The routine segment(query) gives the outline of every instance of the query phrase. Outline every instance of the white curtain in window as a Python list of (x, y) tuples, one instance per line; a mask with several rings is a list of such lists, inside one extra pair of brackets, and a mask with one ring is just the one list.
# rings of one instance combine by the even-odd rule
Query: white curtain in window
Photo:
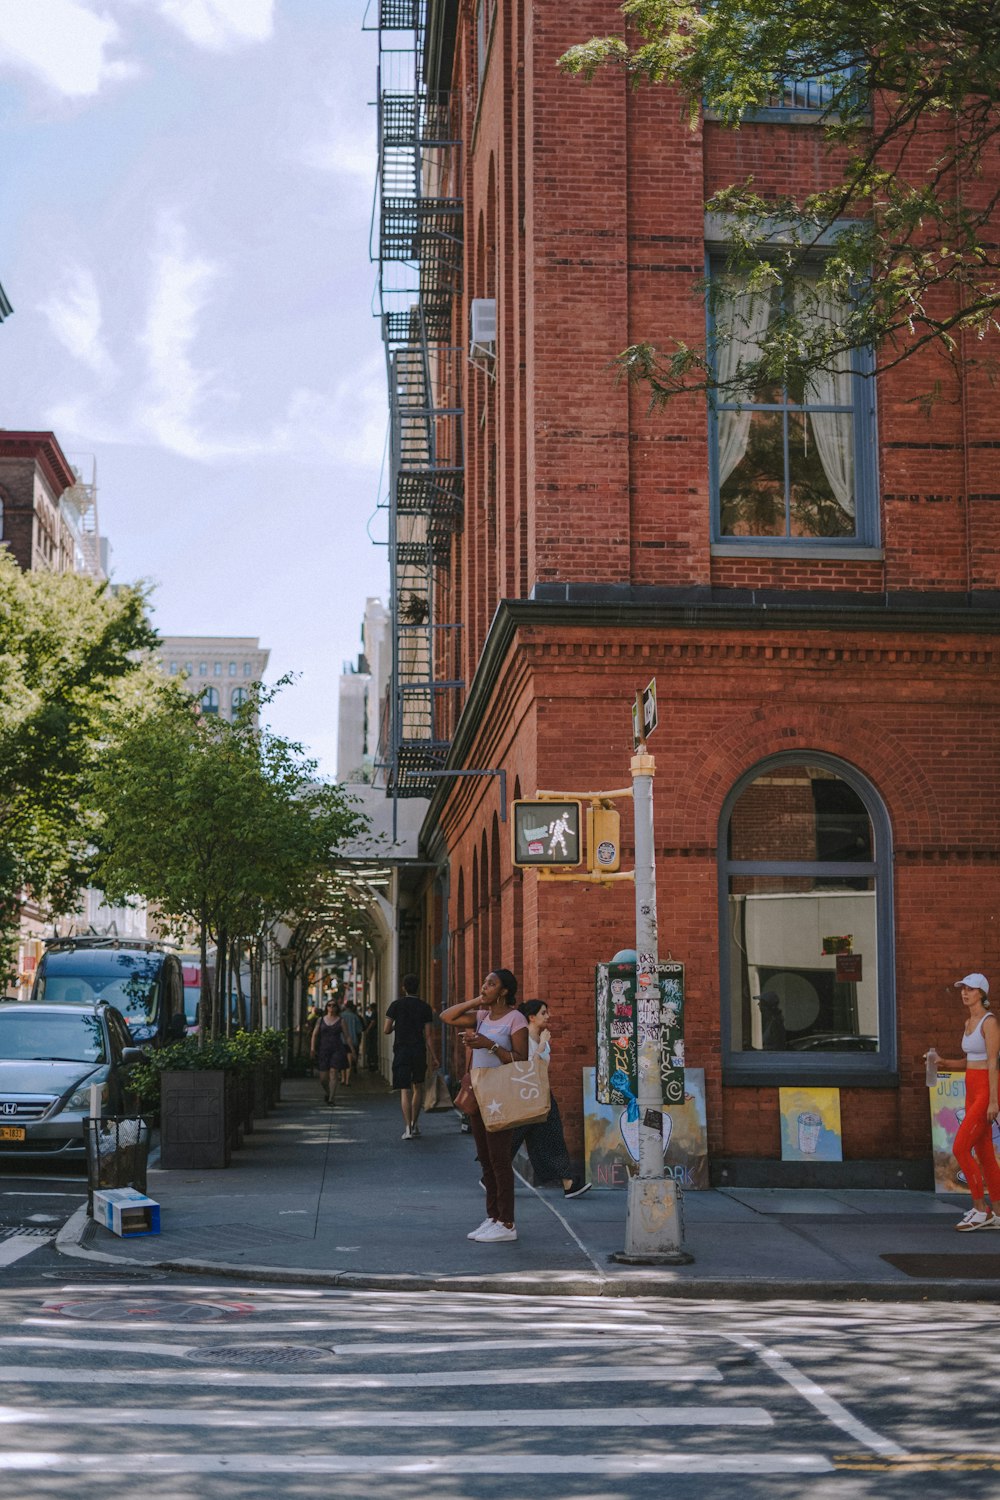
[[(717, 313), (716, 371), (719, 382), (725, 386), (737, 376), (740, 366), (759, 357), (761, 340), (766, 330), (770, 314), (770, 297), (768, 293), (731, 293), (732, 281), (725, 282), (729, 294)], [(737, 410), (720, 410), (717, 415), (719, 467), (719, 485), (723, 484), (744, 457), (748, 445), (752, 413), (748, 407)], [(728, 401), (736, 400), (736, 394), (730, 387), (722, 392), (721, 399)]]
[[(854, 374), (851, 352), (843, 351), (830, 362), (830, 366), (811, 375), (807, 383), (807, 401), (823, 405), (849, 407), (849, 412), (810, 412), (809, 416), (821, 463), (837, 502), (848, 516), (855, 517), (854, 450), (853, 409), (854, 401)], [(805, 326), (838, 325), (843, 321), (843, 304), (831, 295), (817, 292), (807, 284), (796, 287), (796, 310)]]

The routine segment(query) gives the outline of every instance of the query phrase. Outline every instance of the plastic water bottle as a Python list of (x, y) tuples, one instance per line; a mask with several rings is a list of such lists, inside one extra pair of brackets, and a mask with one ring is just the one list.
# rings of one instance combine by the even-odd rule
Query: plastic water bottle
[(928, 1088), (935, 1087), (938, 1081), (938, 1053), (932, 1046), (925, 1055), (926, 1065), (926, 1084)]

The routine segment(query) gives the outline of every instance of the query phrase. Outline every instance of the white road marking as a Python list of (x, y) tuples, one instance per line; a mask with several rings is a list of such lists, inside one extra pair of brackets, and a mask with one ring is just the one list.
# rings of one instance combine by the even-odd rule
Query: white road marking
[(893, 1440), (883, 1437), (857, 1418), (813, 1380), (801, 1374), (784, 1357), (760, 1343), (743, 1335), (728, 1333), (724, 1336), (730, 1341), (755, 1354), (782, 1380), (790, 1386), (823, 1416), (866, 1450), (888, 1457), (907, 1457), (907, 1450)]
[(33, 1231), (26, 1233), (17, 1233), (0, 1242), (0, 1267), (10, 1265), (50, 1242), (53, 1237), (50, 1231)]
[(544, 1196), (515, 1168), (513, 1173), (521, 1182), (527, 1188), (550, 1210), (577, 1245), (584, 1256), (594, 1268), (599, 1278), (603, 1283), (607, 1278), (607, 1272), (593, 1256), (565, 1218), (554, 1206), (552, 1202)]
[(375, 1390), (431, 1389), (454, 1388), (459, 1381), (464, 1387), (509, 1385), (623, 1383), (643, 1384), (652, 1381), (671, 1383), (721, 1382), (722, 1376), (713, 1365), (645, 1365), (641, 1367), (614, 1365), (583, 1368), (531, 1368), (379, 1374), (360, 1373), (292, 1375), (274, 1372), (218, 1369), (181, 1371), (139, 1369), (110, 1371), (105, 1369), (67, 1370), (44, 1366), (0, 1366), (0, 1383), (46, 1384), (161, 1385), (236, 1387), (318, 1391), (349, 1388)]
[[(539, 1409), (402, 1410), (374, 1413), (371, 1407), (356, 1410), (324, 1408), (319, 1418), (315, 1409), (289, 1411), (274, 1409), (212, 1412), (171, 1408), (120, 1408), (97, 1410), (90, 1406), (47, 1406), (29, 1409), (0, 1405), (0, 1426), (9, 1426), (62, 1423), (66, 1426), (111, 1427), (139, 1426), (277, 1429), (314, 1428), (318, 1419), (327, 1428), (382, 1428), (388, 1417), (393, 1428), (497, 1428), (622, 1427), (622, 1407), (598, 1407)], [(675, 1406), (628, 1407), (627, 1422), (640, 1427), (772, 1427), (775, 1419), (763, 1408), (752, 1406)]]
[[(623, 1475), (654, 1474), (669, 1478), (677, 1474), (737, 1475), (742, 1474), (795, 1475), (833, 1472), (834, 1464), (819, 1453), (696, 1453), (673, 1450), (651, 1454), (511, 1455), (485, 1455), (460, 1452), (444, 1455), (308, 1455), (259, 1453), (213, 1454), (142, 1453), (143, 1469), (156, 1476), (174, 1474), (339, 1474), (497, 1476), (499, 1463), (506, 1475)], [(82, 1455), (63, 1452), (15, 1451), (0, 1455), (0, 1470), (25, 1472), (56, 1469), (64, 1473), (135, 1473), (136, 1455), (116, 1450), (107, 1453)]]
[[(49, 1317), (24, 1317), (20, 1326), (64, 1329), (84, 1321), (88, 1328), (111, 1332), (141, 1331), (182, 1332), (188, 1335), (217, 1336), (221, 1333), (253, 1330), (254, 1334), (300, 1331), (324, 1332), (337, 1341), (344, 1332), (407, 1334), (405, 1348), (423, 1351), (427, 1346), (420, 1340), (440, 1337), (447, 1331), (457, 1341), (465, 1340), (471, 1347), (480, 1347), (479, 1328), (458, 1321), (454, 1327), (442, 1329), (442, 1315), (436, 1315), (427, 1329), (415, 1328), (409, 1320), (387, 1323), (370, 1320), (353, 1322), (330, 1318), (283, 1321), (249, 1322), (239, 1316), (201, 1324), (173, 1323), (136, 1317), (126, 1320), (76, 1319), (66, 1314)], [(622, 1339), (632, 1337), (646, 1341), (653, 1335), (675, 1337), (675, 1330), (645, 1324), (613, 1326), (600, 1336), (599, 1342), (611, 1347)], [(569, 1333), (577, 1329), (593, 1334), (593, 1322), (568, 1322), (564, 1323), (535, 1324), (538, 1348), (550, 1347), (547, 1327), (555, 1334)], [(158, 1283), (142, 1288), (142, 1294), (149, 1298), (169, 1296)], [(685, 1329), (682, 1337), (706, 1337), (705, 1330)], [(342, 1347), (347, 1351), (356, 1346), (346, 1341)]]

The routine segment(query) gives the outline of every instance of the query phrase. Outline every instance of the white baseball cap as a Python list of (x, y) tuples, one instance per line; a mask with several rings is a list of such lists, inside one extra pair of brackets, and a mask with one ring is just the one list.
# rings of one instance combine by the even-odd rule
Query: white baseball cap
[(981, 973), (971, 973), (960, 980), (955, 982), (955, 987), (967, 987), (980, 989), (985, 994), (989, 993), (989, 982), (985, 975)]

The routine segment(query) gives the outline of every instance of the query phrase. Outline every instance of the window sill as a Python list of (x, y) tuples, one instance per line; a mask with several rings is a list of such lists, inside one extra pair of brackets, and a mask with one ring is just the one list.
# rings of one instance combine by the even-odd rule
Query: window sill
[(880, 562), (884, 560), (884, 548), (855, 543), (786, 542), (781, 540), (739, 540), (735, 541), (713, 542), (710, 546), (710, 556), (742, 558), (753, 557), (766, 557), (773, 560), (786, 559), (800, 560), (805, 559), (829, 561), (833, 558)]
[(764, 1066), (755, 1069), (730, 1067), (723, 1067), (722, 1082), (724, 1087), (834, 1087), (899, 1088), (899, 1071), (887, 1067), (860, 1069), (850, 1063), (839, 1066), (829, 1062), (819, 1067), (789, 1070)]

